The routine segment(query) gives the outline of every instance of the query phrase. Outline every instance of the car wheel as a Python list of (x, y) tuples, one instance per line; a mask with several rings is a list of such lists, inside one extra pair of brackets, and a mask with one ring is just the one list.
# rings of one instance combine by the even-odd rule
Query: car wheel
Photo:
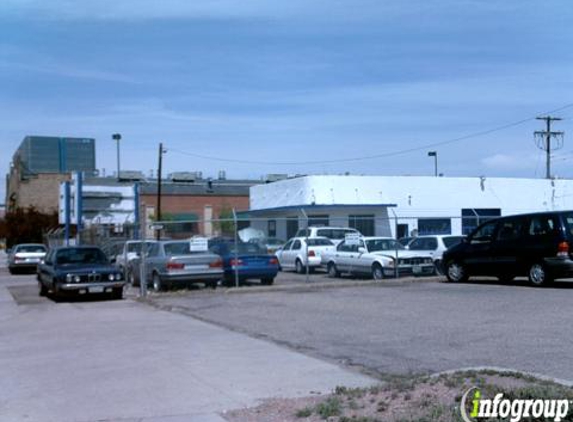
[(297, 273), (300, 274), (304, 274), (305, 272), (305, 268), (302, 264), (302, 263), (298, 258), (296, 261), (295, 268)]
[(117, 300), (122, 300), (123, 298), (124, 288), (122, 287), (118, 287), (120, 288), (113, 288), (111, 295), (112, 299)]
[(261, 280), (261, 284), (264, 285), (272, 285), (274, 282), (274, 278), (262, 278)]
[(446, 274), (448, 281), (453, 282), (466, 282), (469, 276), (467, 272), (465, 265), (459, 262), (455, 261), (450, 261), (446, 266)]
[(207, 288), (216, 289), (218, 284), (218, 281), (213, 281), (205, 283), (205, 287)]
[(547, 273), (546, 269), (544, 265), (540, 263), (534, 263), (530, 268), (528, 274), (528, 278), (530, 283), (534, 285), (539, 287), (547, 285), (551, 283), (552, 281), (551, 277)]
[(16, 272), (14, 268), (9, 267), (9, 273), (12, 275), (14, 275)]
[(379, 263), (375, 263), (372, 267), (372, 278), (375, 280), (380, 280), (384, 279), (384, 273), (383, 268)]
[(135, 287), (138, 285), (136, 277), (134, 271), (130, 269), (129, 271), (128, 269), (127, 278), (128, 284), (133, 287)]
[(154, 273), (152, 277), (152, 288), (154, 292), (161, 292), (163, 289), (164, 288), (161, 279), (157, 273)]
[(332, 262), (328, 264), (327, 268), (328, 272), (328, 276), (331, 278), (336, 278), (340, 277), (340, 272), (338, 271), (335, 263)]
[(39, 292), (39, 296), (43, 297), (47, 295), (48, 291), (44, 285), (41, 281), (38, 281)]

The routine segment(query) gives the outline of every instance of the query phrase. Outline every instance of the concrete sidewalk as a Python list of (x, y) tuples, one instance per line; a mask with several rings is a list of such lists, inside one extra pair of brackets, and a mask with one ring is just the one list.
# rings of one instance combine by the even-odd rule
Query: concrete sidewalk
[[(0, 308), (0, 421), (83, 422), (99, 421), (148, 422), (218, 422), (222, 420), (217, 414), (232, 409), (253, 406), (265, 398), (303, 396), (319, 392), (326, 393), (338, 385), (363, 386), (375, 383), (372, 379), (288, 350), (265, 341), (255, 339), (195, 320), (189, 317), (160, 310), (127, 300), (54, 303), (47, 299), (35, 305), (17, 306), (7, 301), (6, 288), (0, 285), (2, 302)], [(36, 288), (30, 279), (30, 289)]]

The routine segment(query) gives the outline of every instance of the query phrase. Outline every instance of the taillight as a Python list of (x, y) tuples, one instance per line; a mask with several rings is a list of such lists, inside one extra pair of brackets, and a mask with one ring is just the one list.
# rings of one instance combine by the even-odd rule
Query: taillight
[(220, 259), (217, 260), (212, 262), (209, 265), (210, 268), (222, 268), (223, 266), (223, 261)]
[(308, 256), (311, 257), (315, 257), (316, 255), (314, 250), (309, 250), (308, 252)]
[(240, 259), (234, 259), (234, 258), (230, 260), (230, 265), (233, 266), (241, 266), (243, 265), (243, 261)]
[(185, 265), (183, 263), (173, 262), (168, 262), (166, 265), (166, 267), (168, 271), (175, 270), (179, 270), (184, 269)]
[(279, 263), (278, 259), (274, 257), (269, 259), (269, 265), (278, 265)]
[(568, 242), (564, 242), (566, 241), (559, 243), (558, 248), (557, 256), (559, 257), (566, 258), (569, 256), (569, 246)]
[(25, 261), (25, 258), (19, 257), (20, 256), (15, 256), (14, 261), (16, 262)]

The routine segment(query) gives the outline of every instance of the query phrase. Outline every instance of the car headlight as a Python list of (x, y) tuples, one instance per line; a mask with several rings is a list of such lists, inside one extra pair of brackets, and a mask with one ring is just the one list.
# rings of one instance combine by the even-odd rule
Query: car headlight
[(108, 276), (108, 280), (110, 281), (114, 281), (115, 279), (115, 275), (111, 273)]
[(393, 268), (395, 267), (395, 261), (392, 259), (390, 259), (387, 264), (388, 267)]
[(71, 274), (66, 274), (66, 282), (70, 283), (71, 282), (73, 281), (73, 275)]
[(73, 279), (75, 280), (73, 281), (79, 283), (81, 281), (81, 277), (79, 275), (75, 275)]

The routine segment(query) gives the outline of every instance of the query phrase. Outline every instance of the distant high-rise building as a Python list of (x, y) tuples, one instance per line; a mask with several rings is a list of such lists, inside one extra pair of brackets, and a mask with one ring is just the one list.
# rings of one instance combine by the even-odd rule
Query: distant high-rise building
[(72, 171), (80, 171), (93, 174), (95, 170), (95, 140), (90, 138), (49, 137), (42, 136), (26, 136), (13, 156), (13, 166), (19, 166), (23, 175), (29, 174), (50, 173), (68, 173)]
[(36, 136), (26, 136), (14, 154), (7, 180), (6, 205), (9, 211), (19, 207), (25, 208), (33, 206), (41, 211), (50, 212), (58, 210), (59, 190), (59, 185), (61, 181), (69, 180), (71, 172), (77, 171), (82, 172), (87, 176), (91, 176), (96, 173), (95, 152), (95, 140), (91, 138), (83, 138)]

